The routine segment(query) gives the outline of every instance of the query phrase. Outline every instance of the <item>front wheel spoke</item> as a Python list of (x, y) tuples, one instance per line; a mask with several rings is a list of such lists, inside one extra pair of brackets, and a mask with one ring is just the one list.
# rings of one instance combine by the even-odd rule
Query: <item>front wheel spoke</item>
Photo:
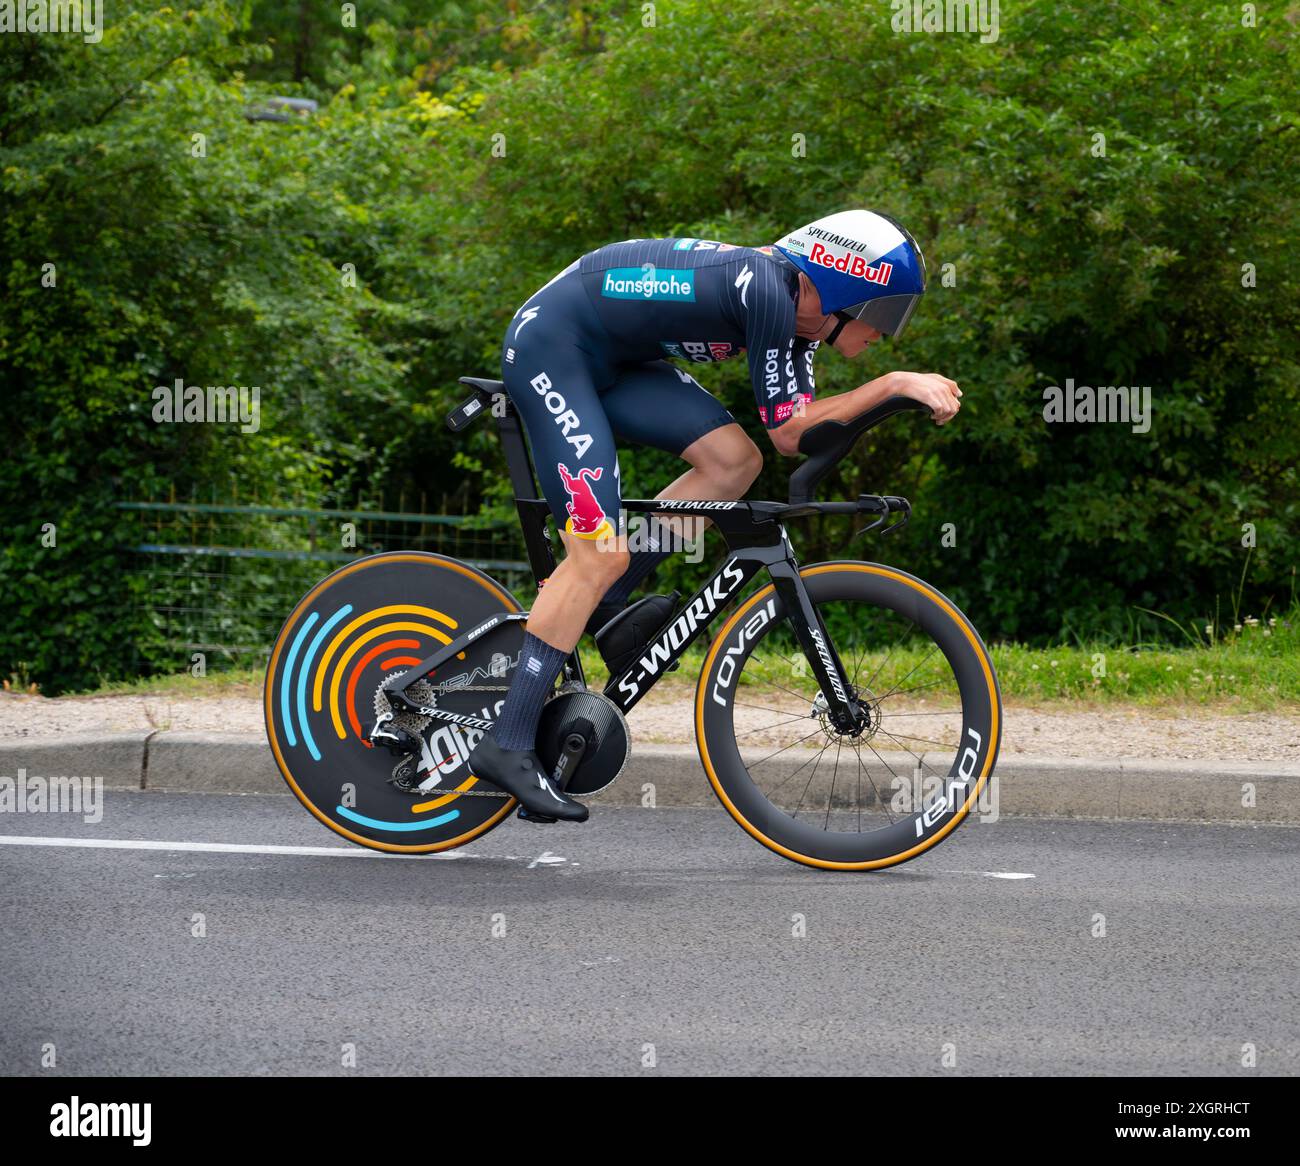
[[(942, 749), (955, 749), (955, 742), (945, 742), (903, 734), (894, 734), (882, 726), (877, 730), (895, 741), (913, 741), (921, 743), (934, 745)], [(907, 750), (907, 745), (902, 747)]]
[[(813, 768), (809, 775), (809, 777), (802, 794), (791, 816), (797, 819), (798, 814), (812, 782), (815, 777), (821, 758), (829, 746), (830, 742), (828, 741), (817, 754), (814, 760)], [(793, 777), (800, 770), (795, 770), (786, 780), (788, 781), (789, 777)], [(805, 761), (804, 766), (798, 767), (801, 769), (809, 763)], [(785, 784), (782, 781), (781, 785)], [(781, 788), (778, 785), (777, 789)]]
[(888, 697), (900, 696), (904, 696), (914, 692), (918, 692), (944, 685), (949, 683), (948, 678), (941, 678), (937, 680), (906, 689), (892, 689), (883, 696), (876, 699), (882, 701)]
[(765, 725), (740, 733), (736, 734), (737, 741), (744, 736), (756, 734), (757, 733), (769, 731), (777, 727), (801, 721), (806, 721), (810, 718), (806, 715), (801, 715), (770, 725)]
[(853, 670), (851, 674), (851, 681), (856, 678), (857, 673), (870, 646), (864, 640), (862, 649), (854, 663)]
[[(860, 750), (854, 749), (857, 766), (857, 780), (858, 796), (857, 819), (858, 832), (861, 833), (862, 801), (862, 765), (861, 761)], [(871, 777), (868, 773), (868, 781)]]
[(811, 733), (779, 749), (756, 762), (750, 763), (746, 763), (746, 768), (750, 770), (751, 774), (753, 769), (774, 757), (803, 742), (817, 736), (821, 731), (820, 727)]
[(767, 677), (764, 682), (775, 688), (792, 696), (799, 701), (810, 704), (812, 703), (813, 698), (805, 694), (798, 693), (779, 684)]
[[(866, 775), (874, 793), (877, 801), (882, 807), (891, 824), (893, 820), (889, 812), (887, 802), (881, 797), (880, 792), (871, 775), (870, 770), (866, 769)], [(861, 773), (865, 771), (862, 762), (860, 748), (855, 748), (855, 753), (859, 769), (859, 788), (861, 780)], [(861, 808), (859, 804), (859, 833), (861, 829)]]
[[(867, 746), (873, 753), (883, 766), (890, 772), (893, 777), (895, 782), (900, 782), (905, 781), (869, 742), (867, 742)], [(881, 800), (881, 804), (885, 809), (886, 814), (892, 824), (894, 820), (888, 809), (888, 803), (881, 799), (877, 789), (877, 798)], [(870, 780), (870, 774), (868, 770), (868, 776)]]
[[(791, 714), (794, 710), (783, 708), (776, 708), (765, 706), (754, 705), (747, 702), (743, 702), (735, 701), (734, 707), (750, 708), (762, 711), (780, 714)], [(812, 703), (810, 699), (806, 703), (810, 708)], [(811, 714), (802, 714), (806, 716)]]
[(842, 747), (842, 741), (837, 741), (837, 752), (833, 770), (831, 788), (828, 797), (826, 816), (824, 826), (824, 831), (829, 831), (829, 821), (833, 806), (833, 801), (838, 770), (838, 764)]
[[(790, 666), (791, 670), (796, 670), (798, 667), (793, 657), (773, 648), (772, 651)], [(761, 666), (766, 667), (766, 663), (755, 654), (752, 658), (758, 662)]]
[(907, 633), (910, 625), (905, 621), (899, 636), (889, 648), (885, 658), (868, 679), (867, 683), (864, 687), (870, 688), (874, 682), (876, 677), (880, 674)]
[(904, 683), (922, 667), (938, 649), (936, 645), (931, 647), (930, 651), (897, 682), (895, 686), (879, 697), (877, 699), (882, 701), (895, 694), (899, 691), (899, 686)]
[[(923, 758), (908, 746), (900, 741), (899, 743), (901, 750), (909, 755), (917, 765), (923, 765)], [(886, 736), (894, 737), (886, 731), (883, 730)], [(930, 742), (933, 744), (940, 744), (937, 742)], [(944, 745), (940, 747), (946, 748)], [(874, 752), (874, 747), (872, 747)]]

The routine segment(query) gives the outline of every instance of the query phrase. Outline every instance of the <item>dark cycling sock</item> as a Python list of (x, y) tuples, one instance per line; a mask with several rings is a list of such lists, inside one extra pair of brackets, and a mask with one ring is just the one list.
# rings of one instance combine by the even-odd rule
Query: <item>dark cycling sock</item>
[(658, 565), (671, 556), (673, 552), (659, 549), (661, 545), (669, 545), (672, 532), (652, 517), (644, 543), (644, 548), (631, 553), (629, 565), (624, 573), (607, 591), (600, 601), (602, 606), (625, 605), (628, 599), (639, 584), (656, 569)]
[(503, 750), (530, 750), (534, 748), (537, 729), (544, 703), (551, 690), (569, 652), (554, 647), (527, 632), (521, 650), (519, 663), (509, 688), (499, 717), (492, 731), (493, 738)]

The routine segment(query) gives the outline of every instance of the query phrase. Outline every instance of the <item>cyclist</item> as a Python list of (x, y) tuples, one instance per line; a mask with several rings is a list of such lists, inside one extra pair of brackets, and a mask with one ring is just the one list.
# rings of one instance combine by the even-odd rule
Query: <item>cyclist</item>
[(623, 612), (630, 594), (668, 554), (659, 541), (667, 530), (653, 531), (644, 548), (630, 553), (622, 515), (616, 437), (673, 452), (691, 467), (655, 497), (707, 500), (739, 500), (757, 478), (764, 456), (724, 406), (670, 359), (693, 362), (718, 362), (746, 352), (760, 420), (777, 452), (794, 455), (804, 430), (824, 420), (850, 420), (892, 395), (912, 396), (929, 406), (937, 423), (950, 421), (960, 407), (961, 389), (939, 373), (892, 372), (831, 398), (814, 401), (813, 355), (823, 343), (852, 358), (883, 336), (901, 334), (926, 287), (923, 255), (911, 235), (888, 215), (851, 209), (818, 219), (766, 247), (750, 248), (697, 238), (638, 239), (612, 244), (589, 253), (562, 271), (523, 304), (507, 327), (502, 356), (504, 386), (528, 433), (540, 482), (558, 525), (566, 552), (530, 612), (520, 659), (496, 723), (469, 757), (470, 772), (516, 796), (532, 819), (586, 821), (587, 807), (558, 790), (533, 753), (542, 706), (583, 631), (596, 632), (606, 659), (641, 647), (672, 613), (667, 596)]

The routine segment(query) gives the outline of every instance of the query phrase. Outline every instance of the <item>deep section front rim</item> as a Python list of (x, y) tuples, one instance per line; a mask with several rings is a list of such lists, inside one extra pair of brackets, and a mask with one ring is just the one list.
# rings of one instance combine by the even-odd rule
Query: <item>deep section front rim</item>
[[(926, 583), (895, 568), (867, 563), (838, 562), (808, 566), (799, 573), (818, 608), (836, 601), (856, 603), (910, 622), (922, 641), (931, 640), (950, 668), (960, 699), (961, 726), (953, 746), (953, 758), (942, 777), (943, 794), (915, 801), (911, 809), (881, 828), (863, 832), (819, 830), (766, 797), (761, 782), (754, 779), (737, 743), (735, 715), (744, 687), (739, 677), (759, 646), (788, 626), (784, 607), (771, 584), (748, 598), (723, 626), (707, 653), (696, 696), (696, 731), (701, 760), (712, 787), (725, 808), (750, 835), (781, 856), (807, 865), (834, 870), (872, 870), (910, 860), (937, 844), (965, 819), (987, 786), (997, 756), (1001, 727), (1001, 707), (995, 672), (977, 632), (951, 601)], [(843, 663), (848, 667), (842, 643), (835, 642)], [(834, 788), (832, 784), (826, 818), (830, 820)], [(776, 686), (793, 697), (789, 683)]]

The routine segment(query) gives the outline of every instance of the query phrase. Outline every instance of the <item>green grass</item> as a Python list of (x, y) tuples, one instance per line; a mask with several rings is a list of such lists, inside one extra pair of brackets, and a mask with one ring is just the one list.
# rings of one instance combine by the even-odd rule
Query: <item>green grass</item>
[(1244, 628), (1242, 633), (1213, 646), (1177, 648), (1155, 645), (1128, 646), (1100, 644), (1042, 650), (1011, 644), (991, 649), (1005, 699), (1031, 703), (1059, 700), (1125, 701), (1141, 705), (1168, 703), (1214, 704), (1227, 702), (1245, 709), (1269, 709), (1300, 700), (1300, 646), (1293, 628)]
[(1284, 615), (1261, 618), (1241, 615), (1235, 623), (1198, 621), (1185, 626), (1154, 612), (1182, 637), (1184, 644), (1093, 642), (1042, 650), (1011, 644), (992, 649), (1004, 693), (1026, 702), (1073, 699), (1125, 701), (1136, 704), (1231, 704), (1245, 710), (1269, 709), (1300, 700), (1300, 606), (1293, 605)]
[[(1177, 704), (1230, 705), (1243, 710), (1265, 710), (1300, 701), (1300, 608), (1284, 616), (1258, 621), (1244, 618), (1240, 624), (1211, 631), (1204, 625), (1182, 629), (1187, 646), (1155, 643), (1129, 644), (1096, 641), (1043, 649), (1008, 642), (991, 646), (1005, 702), (1038, 704), (1056, 701), (1126, 702), (1139, 705)], [(257, 696), (262, 686), (262, 669), (248, 668), (195, 678), (189, 675), (162, 676), (102, 685), (93, 695)], [(707, 645), (698, 642), (683, 658), (679, 670), (666, 677), (655, 690), (655, 696), (688, 694), (702, 665)], [(895, 679), (923, 661), (925, 645), (896, 648), (887, 663)], [(811, 682), (769, 656), (767, 677), (802, 692)], [(601, 687), (609, 677), (597, 653), (584, 641), (583, 660), (589, 685)], [(860, 677), (869, 675), (884, 659), (884, 653), (868, 653), (856, 670)], [(857, 653), (841, 648), (846, 664), (858, 661)], [(742, 674), (742, 683), (758, 677), (749, 667)], [(923, 666), (928, 673), (935, 662)]]

